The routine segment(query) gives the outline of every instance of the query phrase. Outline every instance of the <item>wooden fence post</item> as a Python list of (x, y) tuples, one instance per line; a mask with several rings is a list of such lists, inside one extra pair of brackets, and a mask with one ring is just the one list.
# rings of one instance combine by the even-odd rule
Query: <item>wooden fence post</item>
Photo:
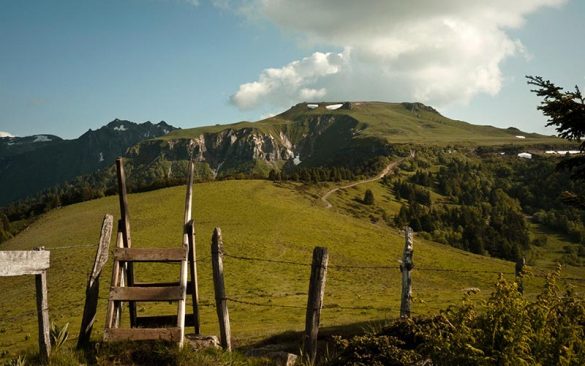
[(517, 260), (515, 267), (515, 277), (520, 294), (523, 294), (524, 289), (523, 282), (523, 275), (525, 264), (525, 259), (524, 257)]
[[(120, 219), (122, 223), (122, 229), (124, 248), (132, 248), (131, 234), (129, 216), (126, 182), (125, 172), (122, 158), (117, 158), (116, 160), (117, 176), (119, 191)], [(134, 286), (133, 262), (129, 262), (124, 265), (124, 276), (127, 286)], [(136, 301), (130, 301), (128, 306), (129, 308), (129, 313), (131, 328), (136, 325)]]
[(90, 339), (95, 319), (99, 295), (99, 280), (102, 270), (108, 259), (109, 247), (113, 225), (113, 215), (106, 214), (103, 220), (98, 248), (96, 254), (92, 271), (88, 279), (86, 290), (86, 298), (80, 331), (77, 344), (78, 349), (88, 344)]
[(188, 225), (189, 245), (189, 254), (190, 272), (190, 276), (192, 287), (192, 302), (194, 321), (194, 330), (196, 335), (200, 335), (200, 324), (199, 301), (198, 281), (197, 274), (196, 252), (195, 237), (194, 222), (195, 221), (191, 220)]
[(8, 276), (35, 275), (37, 313), (38, 317), (38, 334), (40, 353), (41, 357), (48, 360), (51, 352), (48, 299), (47, 286), (47, 271), (50, 267), (50, 251), (46, 251), (42, 248), (36, 248), (32, 251), (0, 251), (0, 277)]
[[(41, 357), (48, 361), (51, 351), (50, 332), (49, 309), (48, 302), (47, 279), (47, 271), (43, 270), (40, 274), (35, 274), (36, 294), (36, 298), (38, 321), (39, 343)], [(35, 250), (42, 251), (45, 249), (43, 248), (35, 248)]]
[(328, 261), (328, 252), (327, 248), (321, 247), (315, 247), (313, 251), (313, 255), (306, 313), (306, 323), (303, 347), (304, 352), (309, 363), (314, 364), (316, 359), (317, 351), (317, 342), (320, 320), (320, 314), (323, 302)]
[(221, 230), (218, 226), (213, 232), (211, 248), (214, 284), (216, 303), (216, 308), (219, 321), (221, 344), (224, 349), (231, 352), (231, 333), (225, 288), (223, 272), (223, 243), (221, 234)]
[(413, 230), (409, 227), (405, 227), (405, 244), (403, 252), (403, 257), (401, 261), (400, 268), (402, 275), (402, 291), (400, 313), (400, 318), (406, 318), (410, 317), (412, 292), (411, 285), (412, 285), (411, 272), (414, 266), (413, 259)]

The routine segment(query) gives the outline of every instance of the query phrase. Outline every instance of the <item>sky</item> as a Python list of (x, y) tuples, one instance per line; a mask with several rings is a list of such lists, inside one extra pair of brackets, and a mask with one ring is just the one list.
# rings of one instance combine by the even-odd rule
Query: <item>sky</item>
[(181, 128), (259, 119), (279, 113), (299, 102), (376, 100), (389, 102), (418, 101), (434, 107), (447, 117), (501, 127), (516, 127), (528, 132), (555, 134), (536, 107), (540, 101), (526, 83), (525, 75), (539, 75), (569, 89), (585, 85), (585, 47), (581, 47), (585, 34), (585, 0), (408, 0), (239, 0), (0, 0), (0, 135), (52, 134), (73, 139), (90, 129), (96, 129), (116, 118), (138, 122), (162, 120)]

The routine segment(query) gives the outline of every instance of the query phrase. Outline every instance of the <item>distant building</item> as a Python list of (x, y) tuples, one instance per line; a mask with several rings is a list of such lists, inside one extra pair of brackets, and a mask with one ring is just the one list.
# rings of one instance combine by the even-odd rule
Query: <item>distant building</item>
[(520, 158), (528, 159), (532, 159), (532, 154), (524, 152), (520, 153), (517, 156)]
[(521, 139), (525, 139), (526, 137), (521, 135), (517, 135), (514, 137)]

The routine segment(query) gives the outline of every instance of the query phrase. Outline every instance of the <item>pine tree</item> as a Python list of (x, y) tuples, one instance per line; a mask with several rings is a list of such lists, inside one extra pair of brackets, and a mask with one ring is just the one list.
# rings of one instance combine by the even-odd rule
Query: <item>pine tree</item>
[(374, 195), (372, 191), (369, 189), (367, 189), (364, 196), (363, 202), (367, 205), (373, 205), (375, 201)]

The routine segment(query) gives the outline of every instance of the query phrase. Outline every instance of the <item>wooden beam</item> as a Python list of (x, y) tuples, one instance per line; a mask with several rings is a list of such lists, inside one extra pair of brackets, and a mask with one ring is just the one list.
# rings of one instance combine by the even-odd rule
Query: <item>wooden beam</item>
[(46, 271), (50, 266), (50, 251), (42, 250), (40, 251), (0, 251), (0, 277), (7, 276), (32, 275), (37, 275)]
[(110, 296), (110, 300), (119, 301), (177, 301), (183, 299), (183, 288), (179, 286), (175, 287), (115, 287), (111, 289)]
[(178, 342), (181, 336), (181, 329), (177, 327), (171, 328), (125, 328), (127, 329), (119, 328), (105, 329), (104, 334), (104, 340), (109, 341), (125, 341), (160, 340)]
[(227, 301), (225, 289), (223, 270), (223, 242), (221, 234), (221, 230), (218, 226), (213, 232), (211, 249), (212, 259), (213, 275), (217, 314), (219, 322), (221, 346), (227, 351), (231, 351), (231, 330), (227, 305)]
[(327, 248), (321, 247), (315, 247), (313, 251), (313, 255), (308, 296), (306, 315), (306, 322), (303, 348), (308, 362), (311, 365), (315, 364), (317, 352), (317, 344), (321, 310), (323, 305), (328, 259), (328, 252)]
[(410, 317), (411, 311), (412, 287), (412, 283), (411, 272), (414, 267), (413, 258), (413, 230), (409, 227), (405, 227), (405, 244), (403, 252), (403, 257), (400, 266), (400, 270), (402, 274), (402, 289), (400, 313), (400, 318), (406, 318)]
[(92, 271), (89, 277), (86, 289), (86, 296), (81, 326), (77, 344), (78, 349), (83, 347), (89, 343), (93, 326), (95, 320), (99, 295), (99, 281), (102, 270), (108, 259), (109, 247), (112, 233), (113, 221), (113, 216), (108, 214), (104, 216), (101, 229), (99, 242)]
[(146, 249), (130, 248), (116, 248), (114, 252), (114, 259), (124, 262), (180, 262), (185, 260), (187, 256), (187, 248), (183, 247), (179, 248)]
[(39, 343), (41, 357), (48, 361), (51, 351), (50, 330), (48, 298), (47, 285), (47, 272), (45, 271), (35, 275), (36, 289), (36, 297), (38, 321)]

